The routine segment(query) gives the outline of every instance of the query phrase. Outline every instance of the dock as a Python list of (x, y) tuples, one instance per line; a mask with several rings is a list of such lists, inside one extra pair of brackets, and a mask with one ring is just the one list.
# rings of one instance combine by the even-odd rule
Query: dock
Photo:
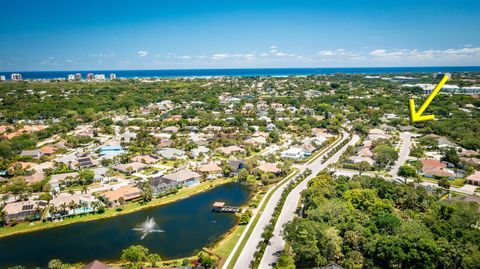
[(225, 202), (218, 202), (218, 201), (213, 204), (213, 208), (212, 210), (213, 212), (222, 213), (237, 213), (241, 211), (241, 209), (240, 207), (230, 206), (225, 205)]

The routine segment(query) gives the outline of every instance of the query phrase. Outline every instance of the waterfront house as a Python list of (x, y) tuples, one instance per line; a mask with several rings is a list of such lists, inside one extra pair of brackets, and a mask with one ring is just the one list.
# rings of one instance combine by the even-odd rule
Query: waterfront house
[(212, 179), (217, 178), (222, 176), (222, 168), (218, 165), (214, 163), (208, 163), (210, 164), (205, 164), (198, 167), (197, 170), (199, 172), (204, 175), (208, 179)]
[(112, 190), (105, 192), (101, 195), (105, 201), (107, 201), (113, 205), (118, 204), (121, 197), (125, 201), (129, 201), (141, 198), (143, 194), (141, 190), (137, 187), (132, 185), (127, 185), (119, 188), (115, 190)]
[(236, 175), (242, 169), (246, 167), (246, 162), (243, 160), (229, 160), (228, 163), (232, 170), (231, 175)]
[(176, 181), (165, 178), (163, 176), (159, 176), (159, 177), (152, 178), (150, 181), (150, 186), (152, 187), (154, 195), (157, 195), (161, 193), (178, 187), (180, 184)]
[[(89, 194), (75, 194), (71, 195), (66, 193), (61, 193), (60, 195), (53, 198), (50, 202), (50, 206), (54, 207), (59, 216), (83, 214), (93, 212), (92, 204), (97, 200), (93, 195)], [(57, 215), (52, 215), (51, 216), (49, 212), (49, 217), (56, 217)], [(76, 207), (72, 207), (73, 204)]]
[(11, 223), (13, 221), (22, 221), (28, 218), (37, 219), (40, 215), (40, 211), (46, 206), (47, 202), (45, 201), (32, 201), (23, 201), (6, 204), (3, 210), (5, 214), (5, 219), (7, 223)]
[(201, 177), (201, 175), (200, 174), (190, 170), (180, 170), (176, 172), (164, 175), (162, 177), (169, 180), (174, 181), (182, 185), (191, 185), (198, 182)]

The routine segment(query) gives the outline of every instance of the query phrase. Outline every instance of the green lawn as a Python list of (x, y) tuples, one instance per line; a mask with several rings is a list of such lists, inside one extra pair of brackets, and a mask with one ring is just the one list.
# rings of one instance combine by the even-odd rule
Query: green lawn
[[(269, 200), (275, 191), (281, 186), (286, 183), (290, 179), (299, 173), (299, 170), (296, 170), (293, 172), (288, 176), (279, 184), (273, 188), (266, 198), (264, 202), (255, 216), (252, 223), (249, 227), (246, 234), (235, 253), (227, 268), (233, 268), (234, 265), (247, 242), (254, 228), (258, 222), (261, 214), (265, 208), (268, 203)], [(235, 245), (236, 241), (235, 243), (232, 245)], [(228, 252), (227, 257), (229, 254)]]
[(13, 226), (0, 228), (0, 237), (39, 230), (51, 228), (70, 224), (80, 222), (112, 217), (137, 211), (143, 209), (157, 206), (173, 202), (190, 196), (209, 189), (219, 185), (227, 183), (232, 181), (232, 179), (216, 179), (211, 181), (207, 181), (194, 186), (180, 189), (177, 193), (153, 200), (147, 203), (131, 202), (122, 206), (123, 210), (117, 212), (117, 208), (107, 208), (103, 214), (90, 214), (71, 217), (67, 218), (60, 222), (44, 222), (38, 221), (30, 223), (31, 222), (23, 222)]

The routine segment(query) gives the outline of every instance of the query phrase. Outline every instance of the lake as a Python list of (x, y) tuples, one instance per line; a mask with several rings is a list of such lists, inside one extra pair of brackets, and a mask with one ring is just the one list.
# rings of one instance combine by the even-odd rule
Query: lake
[[(95, 259), (106, 261), (118, 260), (121, 254), (121, 250), (136, 244), (142, 245), (148, 248), (151, 252), (160, 254), (163, 259), (177, 258), (192, 255), (204, 247), (212, 244), (236, 224), (237, 218), (232, 214), (212, 213), (212, 204), (216, 201), (224, 201), (228, 205), (239, 206), (247, 202), (251, 192), (248, 187), (237, 183), (227, 183), (191, 197), (168, 204), (155, 207), (116, 217), (68, 225), (60, 227), (2, 238), (0, 238), (0, 268), (16, 265), (24, 265), (30, 267), (41, 266), (45, 267), (50, 260), (57, 258), (67, 263), (82, 262), (87, 263)], [(147, 220), (151, 216), (163, 232), (151, 232), (142, 240), (142, 231), (133, 230)]]

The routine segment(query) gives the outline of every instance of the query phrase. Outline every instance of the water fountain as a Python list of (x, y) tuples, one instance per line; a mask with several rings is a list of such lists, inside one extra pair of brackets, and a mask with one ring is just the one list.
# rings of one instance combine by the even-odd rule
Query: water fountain
[(157, 229), (158, 226), (152, 217), (147, 217), (147, 218), (138, 228), (134, 228), (133, 230), (142, 232), (141, 240), (143, 240), (149, 233), (158, 232), (164, 232), (163, 230), (159, 229)]

